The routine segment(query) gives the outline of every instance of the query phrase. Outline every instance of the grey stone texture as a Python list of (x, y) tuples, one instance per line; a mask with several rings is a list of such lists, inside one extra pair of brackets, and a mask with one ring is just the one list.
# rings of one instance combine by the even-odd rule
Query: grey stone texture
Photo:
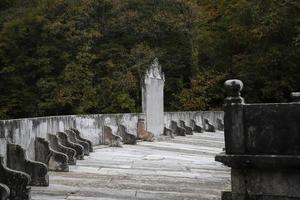
[(161, 70), (161, 67), (159, 63), (157, 57), (146, 71), (144, 76), (144, 80), (142, 82), (142, 110), (145, 115), (145, 130), (146, 130), (154, 134), (155, 138), (156, 137), (163, 134), (164, 126), (164, 82), (165, 80), (164, 75)]
[(215, 157), (216, 160), (232, 168), (231, 175), (232, 191), (223, 195), (223, 199), (242, 200), (289, 200), (300, 199), (300, 139), (299, 135), (300, 125), (300, 103), (289, 103), (249, 104), (245, 104), (243, 98), (239, 96), (243, 84), (238, 81), (234, 80), (232, 81), (226, 81), (227, 85), (228, 95), (236, 95), (227, 97), (225, 101), (225, 115), (224, 119), (225, 123), (225, 154), (220, 154)]
[(190, 119), (190, 123), (192, 128), (194, 132), (202, 133), (204, 131), (203, 128), (204, 127), (202, 127), (196, 123), (196, 121), (192, 119)]
[(162, 135), (167, 136), (171, 137), (169, 138), (174, 138), (174, 135), (171, 129), (164, 127), (164, 134)]
[[(103, 144), (103, 127), (106, 125), (113, 127), (117, 130), (118, 124), (124, 125), (129, 133), (137, 136), (137, 124), (139, 119), (145, 119), (145, 115), (141, 113), (126, 113), (124, 114), (105, 114), (83, 115), (54, 116), (35, 118), (30, 118), (7, 120), (0, 120), (0, 154), (4, 156), (4, 162), (6, 162), (6, 141), (19, 145), (26, 150), (26, 153), (29, 159), (34, 160), (35, 156), (34, 142), (36, 137), (47, 138), (47, 133), (53, 133), (62, 132), (67, 129), (74, 128), (80, 131), (81, 138), (87, 139), (95, 145)], [(203, 126), (203, 118), (207, 118), (215, 127), (217, 124), (217, 118), (223, 118), (223, 111), (197, 111), (193, 112), (164, 112), (164, 123), (166, 128), (169, 128), (172, 120), (176, 121), (183, 120), (188, 123), (191, 118), (200, 126)], [(188, 124), (186, 125), (190, 126), (192, 125)], [(109, 123), (105, 122), (109, 121)]]
[(129, 144), (133, 145), (137, 144), (137, 137), (135, 135), (131, 134), (128, 132), (127, 131), (125, 126), (120, 124), (118, 127), (118, 134), (119, 132), (118, 136), (119, 135), (122, 137), (124, 145), (125, 144)]
[(185, 128), (179, 127), (177, 123), (177, 122), (172, 120), (171, 122), (171, 126), (170, 128), (174, 134), (174, 135), (181, 136), (186, 136), (186, 132)]
[(184, 128), (186, 130), (186, 134), (189, 135), (193, 135), (193, 129), (190, 127), (186, 125), (185, 121), (181, 120), (178, 122), (180, 123), (180, 127)]
[(217, 129), (220, 131), (224, 131), (224, 123), (223, 119), (218, 118), (217, 121)]
[(76, 133), (74, 131), (70, 130), (65, 130), (65, 132), (69, 137), (70, 141), (78, 145), (81, 145), (83, 149), (85, 157), (86, 156), (90, 155), (89, 154), (89, 143), (85, 142), (86, 141), (82, 141), (78, 139), (77, 138)]
[(0, 157), (0, 175), (1, 173), (0, 179), (0, 183), (1, 183), (5, 185), (9, 188), (10, 192), (9, 200), (30, 200), (31, 198), (31, 188), (29, 185), (30, 180), (30, 176), (26, 173), (10, 169), (5, 166), (4, 167), (3, 157)]
[(11, 169), (24, 172), (28, 174), (31, 178), (30, 185), (35, 186), (48, 186), (49, 184), (48, 168), (46, 167), (48, 166), (43, 163), (39, 162), (30, 160), (27, 159), (25, 150), (20, 146), (19, 145), (11, 144), (7, 144), (7, 167)]
[(89, 145), (89, 151), (92, 152), (93, 152), (93, 145), (92, 141), (91, 141), (87, 139), (82, 137), (80, 131), (78, 129), (72, 128), (70, 129), (73, 130), (76, 134), (77, 139), (79, 139), (79, 140), (87, 142)]
[(216, 129), (214, 125), (210, 123), (210, 121), (208, 119), (204, 118), (204, 130), (207, 132), (216, 132)]
[(60, 143), (65, 146), (73, 149), (76, 151), (76, 159), (81, 160), (85, 159), (84, 158), (84, 150), (82, 146), (78, 144), (71, 142), (70, 138), (69, 137), (66, 133), (62, 132), (57, 132), (57, 135)]
[(48, 141), (43, 138), (41, 138), (37, 137), (35, 140), (35, 150), (36, 148), (35, 157), (36, 155), (35, 160), (43, 163), (47, 165), (49, 170), (53, 171), (57, 171), (68, 172), (69, 170), (68, 159), (67, 155), (64, 154), (53, 150), (53, 149), (50, 148), (50, 145)]
[(123, 141), (122, 137), (113, 133), (112, 130), (112, 128), (108, 126), (104, 126), (104, 144), (108, 145), (112, 147), (122, 147)]
[(9, 188), (4, 184), (0, 183), (0, 200), (7, 200), (9, 198), (10, 192)]
[(67, 155), (68, 159), (68, 164), (71, 165), (76, 165), (76, 151), (73, 149), (65, 146), (60, 143), (58, 137), (56, 135), (52, 134), (48, 134), (47, 137), (47, 141), (48, 139), (51, 148), (56, 151), (64, 154)]
[(137, 125), (137, 139), (144, 141), (153, 142), (155, 140), (154, 135), (154, 134), (146, 130), (145, 131), (145, 126), (144, 119), (139, 119)]

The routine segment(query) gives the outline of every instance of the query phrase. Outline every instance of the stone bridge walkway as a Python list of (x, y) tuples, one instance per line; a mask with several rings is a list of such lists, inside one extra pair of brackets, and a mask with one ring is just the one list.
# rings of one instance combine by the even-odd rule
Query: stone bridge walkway
[(181, 137), (179, 136), (172, 140), (168, 140), (157, 142), (141, 142), (134, 146), (126, 145), (122, 148), (110, 148), (102, 146), (94, 147), (95, 151), (83, 161), (77, 161), (77, 166), (70, 166), (70, 172), (66, 173), (58, 172), (50, 172), (50, 187), (32, 187), (32, 198), (35, 200), (102, 200), (123, 199), (164, 199), (176, 200), (180, 199), (184, 200), (193, 199), (205, 200), (220, 199), (221, 191), (230, 187), (230, 173), (229, 169), (214, 161), (215, 154), (221, 152), (224, 145), (223, 133), (219, 132), (217, 133), (197, 133), (192, 136)]

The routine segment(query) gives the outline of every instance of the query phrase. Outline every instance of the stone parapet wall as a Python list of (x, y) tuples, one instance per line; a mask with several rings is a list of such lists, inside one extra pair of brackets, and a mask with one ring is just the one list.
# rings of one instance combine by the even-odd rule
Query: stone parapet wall
[[(71, 128), (75, 128), (79, 130), (84, 138), (86, 138), (92, 141), (94, 145), (102, 144), (103, 138), (103, 130), (104, 126), (108, 126), (112, 128), (112, 130), (116, 132), (119, 124), (125, 126), (128, 133), (136, 135), (137, 131), (137, 123), (140, 118), (144, 119), (145, 115), (142, 113), (126, 113), (122, 114), (105, 114), (83, 115), (50, 116), (49, 117), (29, 118), (6, 120), (0, 120), (0, 153), (5, 159), (6, 151), (6, 141), (22, 146), (26, 151), (28, 158), (33, 159), (35, 158), (34, 141), (36, 137), (47, 138), (47, 133), (55, 134), (58, 132)], [(178, 122), (182, 120), (186, 122), (186, 125), (190, 125), (190, 119), (194, 119), (197, 123), (202, 124), (203, 119), (205, 118), (209, 119), (212, 124), (216, 124), (217, 118), (223, 118), (223, 111), (201, 111), (197, 112), (164, 112), (164, 123), (166, 127), (170, 127), (170, 121), (173, 120)]]

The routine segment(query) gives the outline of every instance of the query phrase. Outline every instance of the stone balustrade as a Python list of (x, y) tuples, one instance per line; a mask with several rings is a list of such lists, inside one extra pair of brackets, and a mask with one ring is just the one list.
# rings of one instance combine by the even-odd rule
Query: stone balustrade
[(259, 200), (264, 199), (277, 200), (289, 200), (300, 199), (300, 139), (299, 135), (300, 125), (300, 106), (299, 102), (287, 103), (251, 104), (246, 104), (240, 94), (244, 84), (238, 80), (230, 80), (225, 82), (225, 86), (228, 94), (224, 106), (225, 114), (224, 118), (225, 152), (216, 156), (215, 160), (231, 167), (231, 177), (232, 191), (223, 193), (222, 200)]

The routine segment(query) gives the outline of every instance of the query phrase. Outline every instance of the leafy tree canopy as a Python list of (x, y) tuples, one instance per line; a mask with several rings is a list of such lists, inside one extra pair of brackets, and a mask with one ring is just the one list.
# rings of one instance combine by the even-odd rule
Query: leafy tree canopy
[(133, 112), (141, 112), (140, 80), (146, 68), (155, 57), (159, 58), (166, 76), (165, 97), (165, 111), (184, 110), (220, 109), (224, 98), (222, 85), (226, 78), (240, 78), (245, 84), (244, 96), (248, 102), (283, 102), (290, 101), (290, 91), (300, 91), (300, 68), (299, 64), (300, 46), (300, 2), (296, 0), (222, 0), (216, 1), (204, 0), (69, 0), (1, 0), (0, 8), (0, 119), (11, 118), (65, 114)]

